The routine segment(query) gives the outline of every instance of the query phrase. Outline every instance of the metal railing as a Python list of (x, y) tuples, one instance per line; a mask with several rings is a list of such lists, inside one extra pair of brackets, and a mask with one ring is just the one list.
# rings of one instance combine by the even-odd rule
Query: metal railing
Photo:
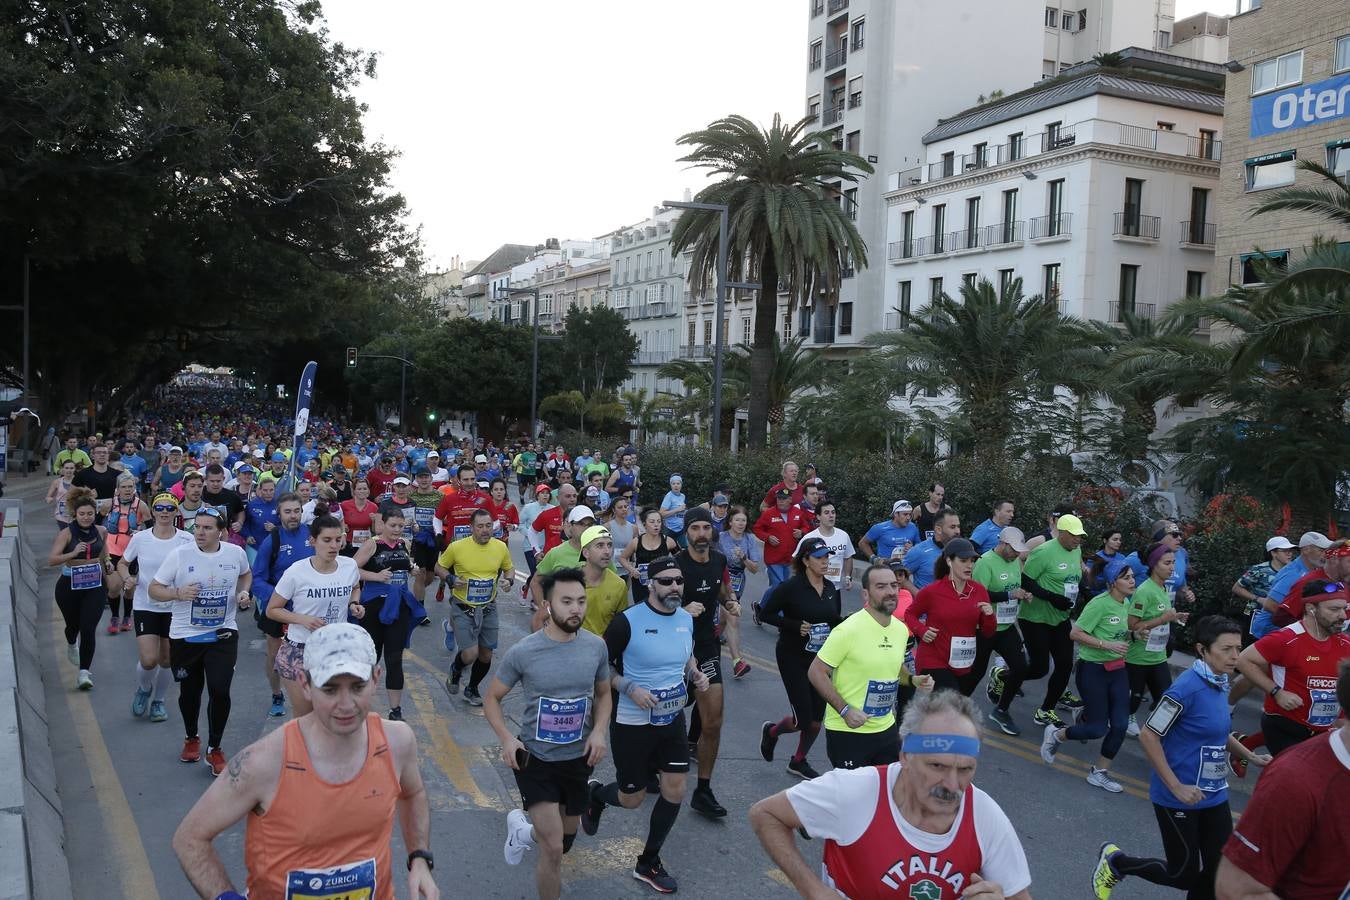
[(1216, 233), (1217, 227), (1215, 223), (1184, 221), (1181, 223), (1181, 234), (1180, 243), (1213, 247), (1216, 242)]
[(1114, 222), (1113, 235), (1127, 237), (1155, 240), (1160, 238), (1160, 217), (1143, 215), (1136, 211), (1123, 211), (1114, 214)]
[(829, 0), (828, 5), (828, 10), (831, 15), (847, 8), (849, 4), (848, 0)]
[(1200, 136), (1188, 136), (1187, 155), (1201, 159), (1216, 161), (1220, 161), (1222, 154), (1222, 141), (1206, 135)]
[(805, 117), (806, 121), (811, 122), (819, 121), (820, 115), (819, 108), (808, 110), (808, 111)]
[(847, 57), (847, 47), (842, 44), (839, 48), (826, 54), (825, 61), (825, 67), (827, 71), (834, 69), (845, 64)]
[(911, 239), (908, 241), (890, 242), (888, 245), (888, 259), (893, 261), (900, 260), (911, 259), (916, 257), (916, 252), (915, 241)]
[(951, 252), (979, 249), (983, 246), (983, 234), (981, 228), (977, 227), (961, 229), (948, 233), (946, 240), (946, 248)]
[(826, 108), (824, 112), (823, 123), (827, 127), (838, 123), (843, 117), (845, 109), (845, 105), (841, 104), (840, 105)]
[(1051, 237), (1071, 235), (1071, 222), (1072, 214), (1062, 212), (1057, 214), (1038, 217), (1030, 219), (1029, 238), (1033, 240)]
[(1108, 306), (1108, 320), (1113, 323), (1120, 323), (1124, 321), (1123, 314), (1128, 312), (1139, 318), (1146, 318), (1151, 319), (1156, 317), (1156, 303), (1143, 303), (1135, 301), (1109, 301)]
[(640, 365), (661, 365), (671, 361), (674, 357), (674, 351), (666, 350), (660, 350), (656, 351), (639, 351), (634, 359), (634, 363)]
[(682, 358), (697, 359), (712, 359), (714, 352), (714, 345), (710, 343), (706, 344), (686, 345), (681, 345), (679, 349), (679, 356)]
[(1024, 221), (1008, 221), (985, 226), (983, 239), (985, 247), (993, 247), (1022, 242), (1024, 234)]
[(814, 344), (830, 344), (834, 343), (836, 330), (833, 322), (822, 324), (818, 321), (813, 329), (812, 338)]

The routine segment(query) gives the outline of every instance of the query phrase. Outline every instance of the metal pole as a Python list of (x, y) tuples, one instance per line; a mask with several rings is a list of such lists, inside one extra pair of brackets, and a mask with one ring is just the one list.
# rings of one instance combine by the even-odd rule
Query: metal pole
[[(21, 405), (31, 406), (30, 386), (30, 273), (29, 256), (25, 253), (23, 261), (24, 265), (23, 278), (23, 324), (22, 375), (23, 395)], [(25, 479), (32, 468), (30, 460), (33, 451), (32, 430), (33, 423), (31, 418), (25, 422), (24, 439), (25, 446), (23, 472)]]
[(405, 437), (410, 434), (406, 419), (406, 381), (407, 359), (406, 338), (404, 338), (401, 344), (401, 380), (400, 403), (400, 421), (399, 430)]
[(538, 438), (537, 431), (538, 373), (539, 351), (539, 290), (535, 288), (530, 291), (532, 299), (532, 321), (533, 333), (530, 432), (532, 442), (537, 442)]
[(715, 343), (713, 373), (713, 405), (711, 429), (711, 444), (714, 451), (720, 449), (720, 424), (722, 404), (722, 384), (724, 341), (724, 322), (726, 291), (726, 275), (728, 263), (728, 241), (729, 213), (726, 205), (720, 208), (719, 239), (719, 252), (717, 264), (717, 278), (715, 312)]

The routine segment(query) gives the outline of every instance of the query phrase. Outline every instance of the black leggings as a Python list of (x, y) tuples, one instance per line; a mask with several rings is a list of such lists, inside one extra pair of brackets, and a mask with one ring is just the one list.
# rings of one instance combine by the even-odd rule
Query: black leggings
[[(781, 680), (793, 713), (797, 730), (824, 721), (825, 701), (810, 683), (807, 673), (811, 662), (816, 656), (786, 646), (780, 640), (775, 646), (775, 655)], [(785, 731), (780, 725), (780, 732)]]
[(400, 602), (401, 607), (397, 619), (386, 626), (380, 620), (380, 613), (387, 598), (377, 598), (367, 603), (364, 617), (360, 623), (369, 633), (377, 650), (377, 659), (383, 658), (386, 669), (386, 690), (402, 690), (404, 686), (403, 655), (409, 630), (412, 626), (411, 613), (408, 607)]
[(178, 679), (180, 684), (179, 709), (183, 718), (186, 738), (197, 737), (202, 692), (205, 686), (208, 696), (207, 710), (208, 722), (208, 748), (219, 748), (231, 709), (230, 691), (238, 652), (237, 632), (217, 632), (231, 636), (206, 645), (207, 649), (194, 664), (186, 667), (185, 677)]
[(1122, 853), (1116, 855), (1111, 863), (1118, 875), (1135, 876), (1155, 884), (1187, 891), (1187, 900), (1212, 900), (1215, 896), (1215, 879), (1222, 849), (1232, 830), (1232, 815), (1227, 801), (1214, 806), (1200, 809), (1172, 808), (1154, 804), (1155, 816), (1159, 825), (1166, 860), (1132, 857)]
[(1163, 694), (1172, 683), (1172, 679), (1169, 662), (1164, 661), (1159, 663), (1146, 665), (1127, 663), (1127, 668), (1131, 695), (1129, 711), (1132, 716), (1137, 712), (1142, 703), (1146, 691), (1150, 695), (1155, 708)]
[(1265, 740), (1265, 746), (1272, 756), (1277, 756), (1284, 751), (1314, 736), (1316, 732), (1284, 716), (1263, 713), (1261, 720), (1261, 730)]
[(71, 588), (71, 578), (63, 574), (57, 581), (54, 594), (56, 602), (65, 622), (65, 637), (68, 644), (74, 644), (78, 635), (79, 643), (79, 669), (90, 670), (95, 653), (97, 628), (102, 616), (107, 595), (105, 585), (76, 591)]
[[(1029, 659), (1025, 680), (1036, 680), (1050, 673), (1045, 698), (1040, 708), (1047, 711), (1053, 710), (1067, 687), (1072, 674), (1073, 646), (1070, 637), (1070, 623), (1067, 619), (1056, 625), (1021, 620), (1020, 624)], [(1053, 674), (1049, 668), (1053, 659)]]
[(977, 661), (970, 674), (979, 673), (979, 678), (975, 679), (976, 685), (986, 672), (991, 653), (996, 652), (1003, 658), (1006, 670), (1003, 675), (1003, 691), (999, 699), (998, 708), (1007, 712), (1026, 678), (1028, 669), (1021, 636), (1016, 625), (1012, 625), (996, 632), (993, 638), (986, 640), (982, 638), (977, 642)]

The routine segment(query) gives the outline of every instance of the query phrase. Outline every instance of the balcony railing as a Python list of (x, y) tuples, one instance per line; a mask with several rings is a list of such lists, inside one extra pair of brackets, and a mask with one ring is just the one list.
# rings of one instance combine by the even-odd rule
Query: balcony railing
[(1181, 225), (1181, 232), (1180, 243), (1187, 244), (1213, 247), (1216, 242), (1216, 224), (1199, 222), (1183, 221)]
[(835, 340), (835, 326), (833, 322), (823, 323), (816, 322), (812, 335), (813, 343), (818, 344), (832, 344)]
[(825, 67), (827, 71), (837, 68), (845, 64), (847, 57), (847, 47), (842, 44), (839, 48), (826, 54), (825, 63)]
[(823, 125), (828, 127), (838, 123), (843, 117), (845, 109), (845, 105), (841, 104), (840, 105), (826, 108), (824, 112)]
[(1124, 321), (1123, 314), (1128, 312), (1139, 318), (1146, 318), (1151, 319), (1156, 317), (1156, 304), (1152, 303), (1109, 301), (1108, 306), (1108, 320), (1113, 323), (1120, 323)]
[(995, 247), (1022, 242), (1024, 234), (1024, 221), (1010, 221), (985, 226), (983, 240), (986, 247)]
[(812, 4), (811, 13), (811, 17), (813, 18), (824, 13), (825, 9), (825, 5), (824, 2), (816, 2)]
[(1062, 213), (1032, 218), (1030, 222), (1030, 228), (1029, 239), (1034, 240), (1062, 236), (1067, 236), (1071, 234), (1071, 213)]
[(1121, 237), (1137, 238), (1151, 240), (1158, 240), (1160, 236), (1160, 217), (1143, 215), (1135, 211), (1125, 211), (1114, 214), (1114, 224), (1113, 235)]
[(807, 111), (805, 118), (807, 122), (814, 122), (819, 120), (820, 116), (820, 112), (818, 106)]
[(661, 365), (671, 361), (674, 357), (674, 351), (666, 350), (659, 350), (655, 351), (639, 351), (634, 359), (634, 363), (640, 365)]
[(848, 0), (829, 0), (828, 5), (828, 10), (831, 15), (847, 8), (849, 4)]
[(911, 259), (917, 256), (915, 242), (913, 239), (908, 241), (892, 242), (888, 244), (888, 259), (893, 261)]
[(980, 249), (983, 245), (983, 232), (978, 226), (974, 228), (962, 229), (950, 232), (946, 238), (946, 247), (949, 252)]
[(679, 356), (683, 358), (696, 359), (711, 359), (714, 354), (714, 345), (710, 343), (707, 344), (683, 345), (679, 348)]

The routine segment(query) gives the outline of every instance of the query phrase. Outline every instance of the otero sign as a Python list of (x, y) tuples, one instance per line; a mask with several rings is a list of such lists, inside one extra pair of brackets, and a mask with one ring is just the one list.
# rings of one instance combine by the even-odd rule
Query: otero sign
[(1346, 117), (1350, 112), (1350, 71), (1332, 78), (1312, 84), (1274, 91), (1252, 99), (1250, 136), (1254, 138), (1332, 121)]

